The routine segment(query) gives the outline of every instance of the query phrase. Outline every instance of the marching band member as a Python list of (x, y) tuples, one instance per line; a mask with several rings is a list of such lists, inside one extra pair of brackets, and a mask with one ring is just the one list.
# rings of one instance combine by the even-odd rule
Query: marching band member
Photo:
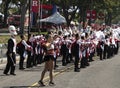
[(117, 54), (119, 49), (119, 42), (120, 38), (119, 33), (119, 29), (117, 28), (116, 27), (113, 31), (113, 37), (115, 41), (116, 46), (115, 44), (115, 50), (114, 54)]
[(110, 44), (110, 56), (112, 57), (114, 54), (114, 50), (116, 45), (115, 42), (112, 31), (110, 34), (110, 40), (109, 38)]
[(89, 66), (89, 62), (88, 61), (90, 54), (90, 49), (89, 44), (90, 46), (90, 40), (88, 32), (86, 32), (85, 35), (85, 41), (86, 53), (86, 59), (85, 63), (86, 61), (85, 65), (88, 66)]
[(32, 50), (32, 47), (30, 45), (29, 46), (25, 40), (25, 36), (23, 35), (20, 36), (21, 40), (21, 47), (20, 51), (21, 49), (20, 55), (19, 68), (20, 70), (24, 70), (26, 68), (23, 67), (24, 59), (26, 58), (27, 52), (26, 50)]
[(85, 68), (85, 61), (86, 57), (85, 44), (85, 33), (82, 33), (81, 36), (81, 48), (80, 46), (82, 54), (81, 64), (80, 68)]
[(38, 60), (39, 58), (38, 64), (40, 64), (45, 60), (43, 60), (44, 48), (43, 50), (45, 40), (44, 39), (41, 35), (39, 42), (38, 49)]
[(109, 38), (107, 37), (109, 37), (106, 33), (104, 43), (104, 50), (103, 55), (103, 59), (106, 59), (108, 56), (108, 51), (110, 42), (109, 44)]
[(89, 58), (89, 62), (94, 61), (93, 58), (95, 51), (95, 43), (94, 45), (93, 40), (91, 40), (89, 45), (90, 53)]
[(62, 42), (61, 48), (62, 60), (62, 65), (65, 66), (67, 65), (67, 56), (69, 52), (69, 50), (67, 46), (67, 36), (64, 36), (64, 40)]
[(54, 35), (54, 38), (53, 43), (55, 47), (55, 51), (54, 56), (55, 60), (54, 58), (54, 69), (59, 66), (57, 64), (56, 62), (57, 58), (58, 57), (60, 53), (59, 46), (59, 41), (60, 41), (58, 37), (58, 35)]
[(70, 34), (68, 37), (68, 45), (67, 46), (69, 50), (68, 56), (67, 57), (68, 63), (74, 62), (72, 55), (71, 49), (72, 45), (72, 43), (76, 40), (72, 38)]
[(78, 64), (80, 60), (80, 39), (79, 34), (75, 34), (75, 40), (72, 44), (71, 50), (72, 54), (75, 58), (74, 63), (74, 70), (75, 72), (79, 72), (80, 70), (79, 66), (78, 65)]
[[(28, 50), (27, 51), (28, 56), (27, 59), (26, 64), (26, 68), (28, 68), (32, 67), (32, 61), (31, 63), (32, 60), (31, 55), (32, 51)], [(27, 44), (31, 46), (31, 41), (32, 43), (31, 39), (32, 35), (30, 33), (28, 36)]]
[(35, 43), (36, 41), (35, 52), (34, 62), (35, 66), (38, 66), (36, 65), (40, 63), (39, 54), (40, 50), (39, 52), (40, 48), (40, 44), (39, 39), (40, 36), (37, 35), (35, 39), (36, 40)]
[(9, 70), (11, 75), (16, 75), (15, 72), (16, 58), (16, 44), (17, 46), (15, 36), (17, 35), (16, 28), (12, 25), (10, 25), (8, 29), (11, 35), (11, 37), (8, 41), (7, 54), (7, 62), (6, 67), (3, 73), (3, 74), (8, 75)]

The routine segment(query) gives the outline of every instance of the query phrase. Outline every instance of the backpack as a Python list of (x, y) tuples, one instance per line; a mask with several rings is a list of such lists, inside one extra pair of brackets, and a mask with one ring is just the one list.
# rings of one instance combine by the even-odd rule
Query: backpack
[(22, 46), (22, 42), (21, 40), (19, 43), (17, 43), (16, 51), (19, 55), (21, 52)]

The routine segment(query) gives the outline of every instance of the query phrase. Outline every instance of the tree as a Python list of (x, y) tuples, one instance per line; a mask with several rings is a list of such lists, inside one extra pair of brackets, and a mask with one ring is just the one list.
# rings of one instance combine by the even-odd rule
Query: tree
[(20, 33), (23, 34), (24, 34), (24, 27), (25, 15), (29, 5), (29, 0), (12, 0), (12, 4), (13, 3), (18, 7), (20, 15), (21, 15), (20, 24)]
[[(21, 34), (24, 34), (24, 27), (25, 15), (28, 8), (29, 3), (28, 0), (20, 0), (21, 8), (21, 15), (20, 26)], [(29, 20), (30, 20), (30, 19), (29, 18)], [(30, 26), (30, 25), (29, 24), (29, 26)]]
[[(119, 0), (99, 0), (101, 1), (97, 0), (99, 1), (95, 4), (95, 7), (96, 11), (102, 11), (105, 15), (105, 21), (106, 25), (111, 25), (112, 21), (115, 17), (119, 15), (118, 10), (120, 8), (120, 4)], [(99, 4), (98, 5), (98, 3), (99, 3)]]
[(82, 26), (85, 27), (86, 26), (85, 22), (86, 24), (86, 12), (90, 6), (91, 5), (90, 0), (86, 0), (82, 1), (81, 2), (79, 1), (78, 3), (78, 7), (80, 11), (79, 10), (80, 20), (80, 24), (82, 22), (83, 23)]
[(4, 23), (3, 23), (5, 27), (7, 24), (7, 20), (9, 7), (9, 4), (12, 3), (19, 7), (20, 13), (21, 13), (20, 16), (21, 14), (20, 27), (22, 35), (24, 32), (24, 21), (26, 12), (28, 8), (28, 4), (29, 6), (28, 1), (29, 0), (2, 0), (2, 3), (4, 7)]
[(67, 23), (67, 26), (69, 26), (72, 20), (76, 18), (74, 17), (77, 15), (75, 15), (78, 9), (77, 4), (79, 0), (52, 0), (52, 3), (55, 4), (56, 4), (60, 7), (63, 14), (66, 19)]
[(15, 6), (16, 4), (18, 14), (21, 14), (21, 1), (23, 0), (13, 0), (10, 2), (14, 4)]
[(9, 3), (12, 1), (10, 0), (2, 0), (2, 1), (4, 8), (3, 13), (4, 11), (4, 18), (3, 25), (4, 27), (8, 24), (7, 23), (8, 11)]

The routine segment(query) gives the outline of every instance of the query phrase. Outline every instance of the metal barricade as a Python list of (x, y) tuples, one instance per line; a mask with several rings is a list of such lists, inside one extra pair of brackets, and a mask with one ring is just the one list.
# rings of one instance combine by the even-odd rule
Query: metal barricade
[(0, 44), (0, 63), (4, 62), (3, 61), (3, 58), (6, 57), (7, 48), (7, 44)]

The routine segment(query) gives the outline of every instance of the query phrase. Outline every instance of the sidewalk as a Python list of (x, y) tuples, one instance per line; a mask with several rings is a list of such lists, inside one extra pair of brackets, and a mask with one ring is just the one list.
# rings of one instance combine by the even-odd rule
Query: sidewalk
[(0, 28), (0, 33), (9, 33), (8, 28)]

